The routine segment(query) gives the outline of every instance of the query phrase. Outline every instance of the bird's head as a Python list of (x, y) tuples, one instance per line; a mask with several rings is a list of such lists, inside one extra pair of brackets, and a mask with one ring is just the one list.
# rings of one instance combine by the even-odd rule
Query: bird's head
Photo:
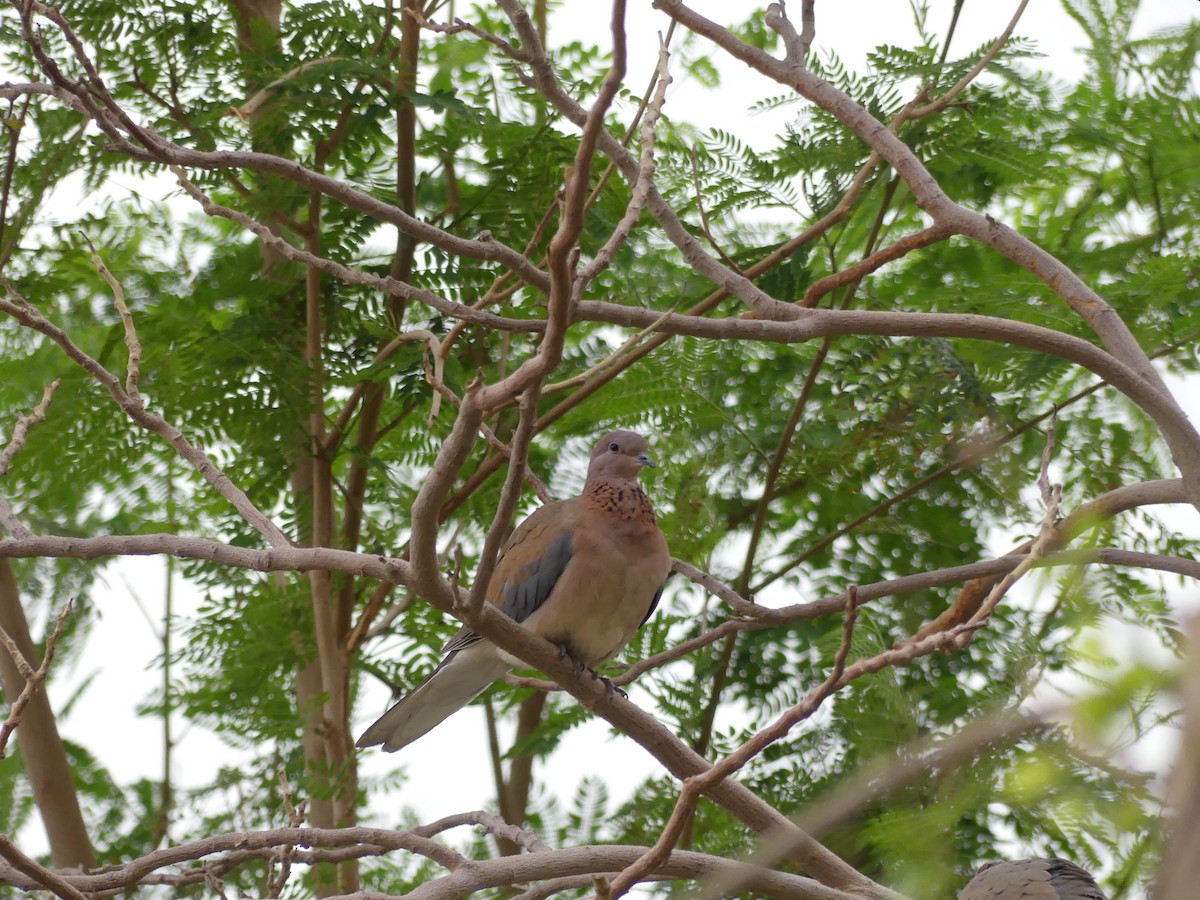
[(604, 479), (635, 481), (641, 469), (648, 466), (655, 467), (656, 463), (648, 456), (648, 444), (641, 435), (629, 431), (617, 430), (607, 434), (598, 441), (591, 455), (587, 478), (589, 482)]

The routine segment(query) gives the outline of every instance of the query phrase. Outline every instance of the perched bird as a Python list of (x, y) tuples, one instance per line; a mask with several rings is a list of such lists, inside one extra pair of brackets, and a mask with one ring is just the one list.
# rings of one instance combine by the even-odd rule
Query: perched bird
[(959, 895), (959, 900), (1108, 900), (1089, 873), (1074, 863), (1061, 859), (1034, 859), (994, 862), (983, 865)]
[[(642, 467), (653, 466), (644, 437), (630, 431), (614, 431), (604, 436), (593, 449), (583, 492), (577, 497), (544, 505), (519, 524), (501, 553), (487, 587), (485, 599), (531, 631), (558, 645), (575, 663), (578, 671), (595, 667), (617, 653), (656, 609), (672, 561), (649, 500), (636, 479)], [(357, 740), (358, 748), (382, 744), (385, 751), (396, 751), (417, 739), (465, 705), (513, 667), (514, 660), (466, 626), (445, 645), (443, 661), (422, 684), (397, 702)]]

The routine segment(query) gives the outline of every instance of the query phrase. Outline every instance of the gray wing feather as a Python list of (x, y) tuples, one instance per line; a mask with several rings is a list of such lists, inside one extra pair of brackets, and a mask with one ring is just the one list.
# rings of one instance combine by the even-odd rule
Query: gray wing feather
[(505, 584), (502, 591), (503, 601), (500, 606), (501, 611), (520, 624), (547, 600), (555, 584), (564, 571), (572, 556), (572, 532), (564, 532), (549, 545), (540, 560), (531, 567), (532, 571), (520, 582)]
[(1106, 900), (1105, 896), (1091, 876), (1076, 864), (1062, 859), (1035, 859), (993, 862), (984, 865), (959, 895), (959, 900)]
[[(536, 563), (525, 567), (523, 580), (515, 583), (506, 583), (502, 589), (503, 600), (498, 609), (520, 624), (546, 601), (570, 560), (573, 552), (571, 532), (564, 532), (549, 545), (545, 553)], [(472, 645), (482, 639), (479, 634), (468, 628), (464, 627), (450, 639), (442, 652), (447, 655)]]
[(1107, 900), (1091, 875), (1075, 863), (1060, 859), (1050, 859), (1048, 865), (1052, 882), (1061, 897), (1065, 900)]

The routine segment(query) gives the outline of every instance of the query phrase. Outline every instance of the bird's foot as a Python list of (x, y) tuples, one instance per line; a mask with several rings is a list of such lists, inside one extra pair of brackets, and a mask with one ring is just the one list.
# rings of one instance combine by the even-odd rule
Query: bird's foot
[(604, 684), (608, 701), (612, 702), (616, 694), (620, 694), (623, 699), (628, 699), (628, 694), (608, 677), (601, 675), (594, 670), (590, 670), (593, 678), (599, 680)]
[(570, 651), (567, 644), (557, 644), (559, 651), (559, 661), (570, 659), (574, 667), (574, 674), (576, 678), (580, 678), (585, 671), (591, 671), (582, 661), (574, 656)]

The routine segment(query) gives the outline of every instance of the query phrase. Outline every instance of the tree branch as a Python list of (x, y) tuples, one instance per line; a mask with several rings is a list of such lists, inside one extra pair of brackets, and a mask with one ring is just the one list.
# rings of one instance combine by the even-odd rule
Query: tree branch
[[(860, 810), (905, 786), (931, 776), (936, 772), (956, 772), (979, 754), (999, 744), (1023, 738), (1049, 727), (1044, 714), (1014, 714), (1006, 712), (968, 724), (951, 736), (939, 740), (929, 739), (901, 748), (872, 764), (865, 766), (843, 783), (808, 805), (792, 819), (804, 830), (819, 835), (845, 822)], [(781, 834), (767, 834), (743, 861), (751, 866), (769, 868), (778, 864), (788, 853), (791, 839)], [(719, 873), (709, 880), (692, 900), (711, 900), (736, 895), (747, 887), (740, 872)]]
[(149, 412), (139, 397), (132, 396), (123, 389), (119, 380), (99, 363), (80, 349), (65, 332), (52, 323), (15, 291), (9, 281), (0, 280), (9, 297), (0, 299), (0, 311), (9, 315), (26, 327), (41, 333), (59, 345), (69, 358), (105, 388), (128, 417), (141, 428), (162, 438), (210, 484), (235, 507), (245, 520), (264, 536), (269, 544), (276, 547), (288, 546), (290, 540), (215, 464), (208, 455), (191, 443), (183, 433), (160, 416)]
[[(178, 166), (170, 166), (171, 170), (187, 194), (195, 200), (207, 215), (225, 218), (241, 225), (286, 259), (320, 270), (347, 284), (359, 285), (375, 289), (388, 296), (417, 301), (444, 315), (492, 329), (504, 331), (543, 331), (546, 324), (541, 321), (504, 318), (445, 298), (431, 291), (415, 287), (396, 278), (379, 276), (352, 268), (294, 246), (282, 238), (266, 226), (247, 215), (214, 202), (188, 179), (183, 169)], [(346, 409), (353, 409), (352, 404), (348, 403)]]
[(612, 880), (611, 890), (614, 897), (623, 896), (640, 880), (660, 867), (677, 843), (691, 819), (700, 796), (740, 769), (772, 743), (785, 736), (792, 727), (811, 716), (830, 695), (840, 687), (851, 645), (858, 608), (856, 591), (851, 587), (848, 597), (841, 643), (830, 676), (806, 694), (802, 701), (785, 712), (769, 727), (761, 730), (731, 753), (702, 773), (686, 780), (670, 817), (654, 846)]
[[(1093, 329), (1114, 357), (1130, 368), (1161, 399), (1155, 403), (1165, 410), (1175, 410), (1158, 423), (1187, 484), (1191, 502), (1200, 509), (1200, 434), (1189, 424), (1147, 356), (1117, 312), (1065, 264), (1011, 228), (952, 201), (908, 146), (848, 95), (804, 69), (770, 56), (685, 5), (681, 0), (654, 0), (654, 5), (686, 27), (703, 36), (755, 70), (791, 88), (832, 115), (890, 163), (908, 185), (920, 207), (937, 223), (991, 247), (1040, 279)], [(770, 5), (765, 19), (769, 27), (781, 33), (792, 30), (779, 3)]]
[(7, 835), (0, 834), (0, 855), (11, 864), (13, 868), (29, 877), (33, 881), (34, 889), (40, 888), (46, 889), (64, 900), (88, 900), (83, 893), (73, 886), (63, 877), (39, 864), (20, 850)]

